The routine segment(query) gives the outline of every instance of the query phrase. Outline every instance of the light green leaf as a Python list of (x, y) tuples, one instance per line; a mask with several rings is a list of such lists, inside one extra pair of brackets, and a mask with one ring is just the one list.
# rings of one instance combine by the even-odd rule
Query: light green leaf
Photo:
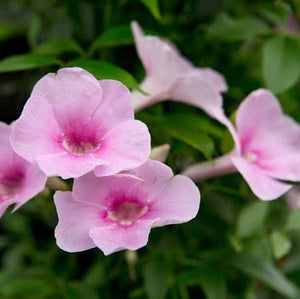
[(66, 39), (60, 38), (62, 39), (55, 39), (47, 41), (37, 47), (34, 51), (35, 53), (47, 55), (59, 55), (63, 53), (70, 52), (78, 53), (79, 54), (83, 54), (84, 52), (78, 43), (71, 39)]
[(300, 230), (300, 209), (297, 209), (290, 212), (289, 217), (285, 227), (286, 230)]
[(238, 217), (237, 222), (236, 235), (240, 238), (245, 238), (250, 236), (254, 234), (260, 230), (264, 227), (264, 221), (267, 215), (268, 209), (268, 202), (261, 201), (257, 201), (247, 205), (242, 210)]
[(97, 50), (102, 48), (109, 47), (113, 47), (131, 44), (134, 42), (130, 27), (127, 23), (126, 25), (121, 25), (114, 27), (110, 28), (102, 33), (92, 44), (90, 47), (90, 51), (88, 52), (92, 53)]
[(258, 280), (263, 282), (276, 291), (282, 295), (288, 298), (299, 298), (300, 295), (298, 287), (290, 281), (269, 261), (267, 259), (261, 258), (247, 254), (236, 254), (230, 261), (231, 264), (238, 269), (248, 275)]
[(220, 14), (212, 23), (208, 28), (208, 34), (212, 36), (213, 38), (217, 38), (225, 41), (232, 42), (239, 41), (267, 34), (271, 31), (267, 24), (254, 17), (248, 17), (237, 19), (232, 18), (226, 14)]
[(264, 79), (267, 87), (276, 93), (282, 92), (286, 90), (296, 84), (299, 79), (300, 75), (300, 46), (299, 41), (290, 37), (282, 36), (276, 36), (266, 42), (263, 48), (262, 56), (262, 70)]
[(276, 259), (279, 259), (286, 255), (290, 250), (292, 246), (291, 242), (287, 235), (282, 232), (277, 231), (273, 231), (271, 235), (271, 241), (273, 250), (273, 254)]
[(124, 84), (128, 87), (132, 89), (139, 89), (138, 84), (134, 78), (131, 74), (115, 65), (111, 64), (107, 62), (97, 60), (82, 58), (80, 58), (68, 63), (72, 66), (77, 66), (87, 70), (88, 71), (93, 74), (96, 78), (101, 79), (112, 79), (121, 81)]
[(159, 0), (140, 0), (149, 10), (154, 17), (158, 20), (162, 19), (161, 18), (161, 16), (159, 6)]
[(62, 63), (61, 61), (53, 57), (35, 54), (25, 54), (23, 55), (17, 55), (8, 57), (0, 61), (0, 72), (5, 72), (20, 71), (32, 69), (39, 68), (52, 65), (61, 65)]

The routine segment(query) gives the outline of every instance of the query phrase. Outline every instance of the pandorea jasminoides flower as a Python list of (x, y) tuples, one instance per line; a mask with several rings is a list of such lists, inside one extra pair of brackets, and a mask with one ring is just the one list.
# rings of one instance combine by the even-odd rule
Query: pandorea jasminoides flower
[(243, 176), (252, 190), (259, 198), (267, 200), (274, 199), (280, 196), (290, 189), (292, 185), (284, 183), (278, 180), (293, 181), (300, 181), (300, 126), (289, 117), (283, 114), (282, 110), (278, 101), (274, 95), (268, 90), (260, 89), (253, 92), (243, 101), (238, 110), (236, 116), (236, 124), (240, 150), (235, 153), (231, 158), (234, 165)]
[(134, 119), (133, 110), (129, 91), (124, 85), (117, 81), (111, 80), (97, 80), (88, 72), (80, 68), (63, 68), (56, 74), (49, 74), (42, 78), (35, 86), (29, 99), (26, 104), (20, 117), (16, 122), (11, 138), (12, 146), (17, 153), (30, 162), (37, 162), (42, 170), (49, 176), (54, 176), (58, 175), (64, 178), (78, 177), (94, 169), (97, 176), (113, 174), (139, 166), (146, 161), (150, 153), (150, 137), (147, 127), (142, 123)]
[(146, 245), (151, 228), (171, 224), (187, 222), (196, 216), (200, 202), (200, 194), (198, 189), (190, 179), (184, 176), (178, 175), (174, 177), (170, 168), (162, 163), (154, 160), (148, 160), (145, 164), (129, 172), (107, 177), (95, 177), (93, 172), (74, 180), (73, 192), (55, 192), (55, 203), (59, 219), (55, 234), (58, 246), (67, 252), (76, 252), (98, 247), (107, 255), (123, 249), (135, 250)]
[(13, 125), (8, 126), (7, 124), (0, 122), (0, 218), (11, 203), (15, 205), (14, 211), (44, 189), (47, 178), (43, 172), (39, 169), (37, 165), (31, 164), (16, 154), (11, 147), (9, 140), (9, 137), (11, 133), (11, 129)]
[(221, 93), (227, 90), (227, 85), (222, 75), (210, 68), (197, 68), (180, 54), (177, 48), (170, 42), (154, 36), (146, 36), (135, 21), (131, 24), (138, 55), (146, 71), (146, 76), (140, 86), (148, 95), (144, 95), (136, 90), (132, 94), (132, 98), (135, 111), (151, 105), (154, 103), (169, 99), (193, 105), (202, 109), (213, 117), (218, 118), (224, 118)]
[(234, 137), (236, 144), (233, 152), (225, 156), (219, 158), (212, 162), (207, 162), (194, 165), (185, 170), (183, 173), (195, 180), (200, 180), (228, 173), (239, 171), (242, 175), (256, 196), (263, 200), (271, 200), (279, 197), (290, 189), (292, 185), (282, 181), (300, 181), (300, 126), (289, 117), (283, 114), (279, 103), (275, 96), (268, 90), (260, 89), (253, 92), (243, 101), (238, 110), (236, 116), (236, 130)]

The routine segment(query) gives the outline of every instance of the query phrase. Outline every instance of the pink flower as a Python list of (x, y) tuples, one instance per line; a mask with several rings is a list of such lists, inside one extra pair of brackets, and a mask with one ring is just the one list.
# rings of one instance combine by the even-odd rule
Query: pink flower
[(136, 111), (153, 104), (159, 102), (169, 99), (176, 101), (183, 102), (198, 107), (202, 109), (213, 117), (219, 119), (224, 123), (224, 115), (222, 105), (222, 98), (220, 93), (227, 90), (227, 85), (222, 75), (210, 68), (198, 68), (192, 65), (188, 60), (181, 56), (177, 48), (170, 42), (154, 36), (145, 36), (142, 30), (136, 22), (132, 22), (131, 26), (135, 40), (138, 55), (141, 60), (146, 71), (146, 76), (140, 86), (148, 95), (144, 95), (137, 91), (132, 92), (133, 105)]
[(11, 132), (12, 126), (9, 126), (4, 123), (0, 122), (0, 218), (5, 211), (11, 204), (15, 204), (14, 210), (18, 209), (21, 206), (44, 189), (47, 177), (43, 174), (37, 166), (29, 163), (14, 152), (10, 145), (9, 138)]
[(107, 255), (123, 249), (135, 250), (146, 245), (151, 228), (171, 224), (187, 222), (196, 216), (200, 202), (200, 194), (198, 189), (189, 178), (179, 175), (174, 177), (170, 168), (158, 161), (148, 160), (145, 164), (129, 172), (107, 177), (95, 177), (93, 172), (74, 180), (73, 192), (55, 192), (55, 202), (59, 219), (55, 234), (58, 246), (67, 252), (76, 252), (98, 247)]
[(243, 102), (237, 111), (236, 120), (238, 144), (236, 144), (237, 151), (231, 157), (232, 162), (247, 182), (252, 190), (260, 199), (267, 200), (278, 198), (292, 187), (291, 185), (280, 181), (280, 180), (291, 181), (300, 181), (300, 126), (289, 117), (284, 115), (277, 99), (271, 92), (263, 89), (259, 89), (251, 93)]
[(97, 176), (111, 175), (123, 170), (134, 168), (145, 162), (150, 152), (150, 137), (147, 127), (139, 121), (134, 120), (133, 109), (131, 105), (130, 93), (126, 87), (119, 82), (111, 80), (97, 80), (91, 74), (80, 68), (63, 68), (56, 74), (49, 74), (43, 77), (35, 86), (29, 99), (26, 104), (20, 117), (16, 122), (11, 139), (12, 146), (17, 153), (30, 162), (37, 162), (42, 170), (49, 176), (54, 176), (58, 175), (64, 178), (78, 177), (94, 169)]

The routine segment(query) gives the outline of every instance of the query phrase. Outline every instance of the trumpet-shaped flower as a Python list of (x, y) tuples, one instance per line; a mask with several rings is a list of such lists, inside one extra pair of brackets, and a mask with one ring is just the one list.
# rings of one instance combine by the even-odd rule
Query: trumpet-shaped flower
[(189, 104), (198, 107), (202, 109), (213, 117), (224, 123), (224, 117), (221, 93), (227, 90), (227, 85), (222, 75), (210, 68), (197, 68), (180, 54), (177, 48), (170, 42), (154, 36), (145, 36), (142, 30), (135, 21), (131, 24), (138, 55), (146, 71), (146, 76), (140, 86), (149, 95), (145, 95), (137, 91), (132, 92), (133, 105), (136, 111), (155, 103), (169, 99)]
[(10, 126), (4, 123), (0, 122), (0, 218), (10, 205), (15, 204), (14, 211), (44, 189), (47, 177), (44, 174), (36, 165), (31, 164), (16, 154), (11, 147), (9, 140), (9, 137), (11, 133), (12, 125)]
[(243, 101), (238, 110), (236, 116), (236, 121), (238, 144), (236, 144), (237, 151), (231, 157), (233, 164), (245, 179), (254, 193), (260, 198), (266, 200), (274, 199), (280, 196), (291, 188), (291, 185), (280, 181), (300, 181), (300, 126), (289, 117), (283, 114), (279, 103), (275, 96), (270, 92), (262, 89), (253, 92)]
[(150, 152), (150, 137), (147, 127), (142, 123), (134, 119), (129, 90), (122, 83), (112, 80), (97, 80), (88, 72), (80, 68), (63, 68), (56, 74), (49, 74), (38, 81), (33, 90), (31, 96), (27, 102), (21, 115), (14, 127), (11, 138), (12, 146), (17, 153), (30, 162), (37, 162), (42, 170), (49, 176), (54, 176), (58, 175), (64, 178), (78, 177), (94, 169), (98, 176), (114, 174), (120, 171), (137, 167), (146, 161)]
[(200, 194), (198, 189), (190, 179), (184, 176), (178, 175), (174, 177), (170, 168), (158, 161), (148, 160), (145, 164), (131, 171), (109, 177), (95, 177), (92, 172), (74, 180), (73, 192), (55, 192), (55, 204), (57, 209), (59, 220), (55, 233), (58, 246), (67, 252), (76, 252), (98, 247), (107, 255), (123, 249), (135, 250), (146, 245), (151, 228), (171, 224), (187, 222), (196, 216), (200, 202)]

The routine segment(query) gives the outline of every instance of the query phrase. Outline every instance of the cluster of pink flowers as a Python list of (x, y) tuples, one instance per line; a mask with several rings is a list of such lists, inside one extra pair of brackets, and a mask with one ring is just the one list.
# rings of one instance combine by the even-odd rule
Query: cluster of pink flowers
[[(55, 233), (58, 246), (66, 251), (77, 252), (98, 246), (106, 255), (124, 249), (135, 250), (146, 245), (151, 228), (171, 224), (187, 222), (196, 216), (200, 202), (199, 190), (190, 178), (198, 180), (236, 171), (240, 172), (258, 198), (265, 200), (274, 199), (291, 189), (291, 181), (300, 181), (300, 126), (282, 112), (278, 101), (271, 92), (261, 89), (253, 92), (243, 101), (236, 114), (236, 127), (226, 116), (223, 109), (222, 93), (227, 90), (227, 85), (222, 75), (212, 69), (196, 67), (181, 55), (174, 45), (157, 37), (145, 36), (138, 24), (133, 21), (132, 28), (138, 54), (147, 72), (141, 86), (147, 95), (134, 91), (130, 92), (122, 83), (112, 80), (98, 80), (82, 68), (64, 68), (53, 74), (48, 74), (36, 83), (19, 119), (9, 126), (1, 124), (0, 211), (0, 217), (12, 203), (15, 210), (43, 190), (47, 177), (58, 176), (64, 179), (74, 179), (72, 191), (56, 191), (54, 198), (59, 220)], [(145, 124), (134, 119), (134, 111), (168, 99), (182, 102), (198, 107), (227, 127), (236, 143), (232, 152), (211, 162), (206, 162), (191, 166), (181, 175), (174, 176), (172, 170), (165, 164), (150, 159), (150, 135)], [(156, 159), (164, 160), (169, 148), (167, 144), (158, 150)]]

